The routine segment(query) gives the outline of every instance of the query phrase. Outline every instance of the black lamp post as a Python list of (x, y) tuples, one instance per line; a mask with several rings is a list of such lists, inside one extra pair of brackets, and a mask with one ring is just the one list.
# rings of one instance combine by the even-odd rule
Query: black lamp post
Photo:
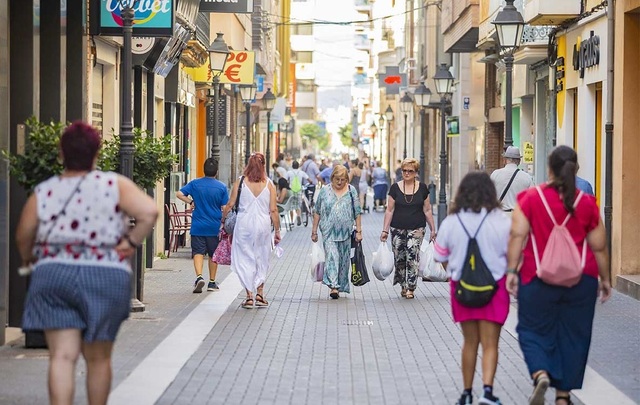
[(426, 136), (426, 121), (425, 108), (429, 105), (431, 96), (431, 91), (421, 82), (414, 92), (414, 96), (416, 104), (420, 109), (421, 127), (420, 142), (420, 180), (426, 184), (425, 173), (425, 163), (424, 144)]
[(378, 119), (380, 132), (378, 137), (379, 139), (379, 154), (377, 159), (380, 164), (382, 163), (382, 138), (383, 128), (385, 123), (385, 119), (383, 114), (380, 114)]
[(392, 163), (391, 160), (391, 149), (390, 145), (391, 139), (390, 141), (391, 135), (391, 123), (394, 119), (394, 114), (393, 110), (389, 104), (384, 113), (387, 123), (387, 155), (388, 169), (389, 181), (391, 178)]
[(454, 79), (452, 75), (448, 69), (446, 64), (441, 64), (433, 79), (435, 83), (436, 92), (440, 95), (441, 134), (440, 169), (440, 187), (438, 209), (438, 230), (447, 213), (446, 191), (447, 173), (447, 162), (446, 139), (446, 125), (445, 110), (447, 99), (451, 94), (451, 90)]
[(492, 22), (495, 26), (506, 69), (506, 87), (505, 120), (505, 134), (504, 149), (513, 145), (512, 132), (512, 84), (513, 54), (521, 44), (523, 32), (525, 24), (522, 15), (513, 4), (515, 0), (506, 0), (506, 4), (496, 17)]
[(251, 131), (251, 122), (250, 118), (251, 110), (251, 103), (254, 101), (256, 92), (256, 86), (254, 83), (249, 85), (239, 85), (242, 100), (245, 105), (246, 122), (245, 147), (245, 165), (247, 164), (251, 153), (250, 151), (251, 147), (250, 141)]
[(270, 177), (270, 166), (271, 168), (270, 151), (271, 147), (270, 140), (271, 131), (270, 124), (271, 112), (274, 107), (276, 102), (276, 96), (272, 93), (270, 88), (268, 88), (267, 92), (263, 95), (262, 100), (262, 107), (267, 113), (267, 133), (266, 158), (267, 164), (265, 165), (268, 177)]
[[(130, 179), (133, 179), (134, 157), (135, 150), (132, 117), (131, 91), (132, 81), (132, 32), (134, 17), (134, 8), (138, 0), (120, 0), (123, 25), (122, 75), (121, 108), (120, 141), (120, 173)], [(142, 277), (141, 269), (138, 265), (137, 255), (142, 253), (137, 250), (131, 261), (133, 269), (131, 300), (131, 312), (141, 312), (145, 310), (145, 305), (137, 298), (138, 282)]]
[(208, 49), (209, 57), (209, 66), (213, 80), (214, 101), (213, 110), (213, 127), (212, 140), (211, 155), (215, 160), (219, 161), (220, 154), (219, 143), (219, 103), (220, 83), (219, 78), (223, 71), (228, 57), (230, 53), (229, 49), (223, 38), (223, 33), (217, 33), (217, 36)]
[(400, 109), (404, 116), (404, 140), (403, 155), (403, 159), (407, 159), (407, 120), (408, 112), (412, 109), (413, 100), (406, 91), (403, 96), (400, 100)]
[(291, 111), (290, 107), (286, 107), (285, 111), (284, 120), (285, 142), (285, 151), (289, 153), (289, 129), (291, 125)]

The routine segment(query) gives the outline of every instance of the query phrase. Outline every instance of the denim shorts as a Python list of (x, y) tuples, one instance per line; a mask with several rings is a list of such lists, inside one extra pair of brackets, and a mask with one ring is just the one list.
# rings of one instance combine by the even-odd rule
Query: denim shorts
[(195, 236), (191, 235), (191, 241), (192, 257), (196, 255), (208, 255), (211, 259), (218, 245), (219, 240), (218, 236)]

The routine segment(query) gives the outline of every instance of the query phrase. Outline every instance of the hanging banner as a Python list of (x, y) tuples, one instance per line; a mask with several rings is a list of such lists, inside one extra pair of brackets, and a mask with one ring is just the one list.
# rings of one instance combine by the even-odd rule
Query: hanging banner
[(200, 7), (199, 11), (203, 13), (208, 13), (212, 12), (217, 13), (253, 13), (253, 0), (200, 0)]
[[(134, 19), (133, 32), (135, 36), (156, 37), (167, 37), (172, 35), (175, 16), (175, 0), (142, 0), (134, 3)], [(101, 35), (122, 36), (123, 32), (123, 22), (121, 14), (122, 11), (121, 0), (92, 0), (91, 7), (99, 11), (96, 13), (92, 13), (92, 18), (90, 26), (93, 27), (91, 33), (95, 35)]]
[[(219, 76), (220, 83), (229, 84), (253, 84), (255, 79), (255, 51), (231, 51), (226, 63), (224, 72)], [(212, 83), (212, 75), (208, 63), (196, 68), (184, 68), (193, 78), (195, 82), (202, 83)]]

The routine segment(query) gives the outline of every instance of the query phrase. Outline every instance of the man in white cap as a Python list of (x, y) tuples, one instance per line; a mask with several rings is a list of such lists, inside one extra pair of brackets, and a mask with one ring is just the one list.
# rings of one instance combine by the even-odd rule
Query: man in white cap
[(498, 198), (502, 205), (502, 209), (506, 212), (512, 212), (516, 204), (516, 198), (518, 193), (534, 185), (533, 181), (530, 175), (518, 168), (522, 157), (518, 148), (514, 146), (508, 146), (503, 155), (506, 163), (504, 168), (495, 170), (490, 176), (496, 188)]

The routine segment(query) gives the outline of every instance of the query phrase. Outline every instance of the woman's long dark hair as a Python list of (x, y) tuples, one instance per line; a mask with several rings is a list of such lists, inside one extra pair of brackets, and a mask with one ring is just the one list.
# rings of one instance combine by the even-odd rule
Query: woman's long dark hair
[(549, 168), (553, 174), (554, 180), (549, 184), (561, 194), (563, 200), (563, 204), (566, 210), (571, 213), (574, 211), (573, 205), (576, 194), (576, 184), (577, 156), (576, 152), (570, 147), (563, 145), (555, 147), (548, 158), (548, 164)]
[(480, 212), (482, 208), (486, 208), (488, 212), (500, 206), (494, 184), (487, 173), (482, 171), (473, 171), (466, 174), (461, 181), (457, 191), (455, 199), (449, 213), (457, 213), (466, 210), (470, 210), (476, 213)]

